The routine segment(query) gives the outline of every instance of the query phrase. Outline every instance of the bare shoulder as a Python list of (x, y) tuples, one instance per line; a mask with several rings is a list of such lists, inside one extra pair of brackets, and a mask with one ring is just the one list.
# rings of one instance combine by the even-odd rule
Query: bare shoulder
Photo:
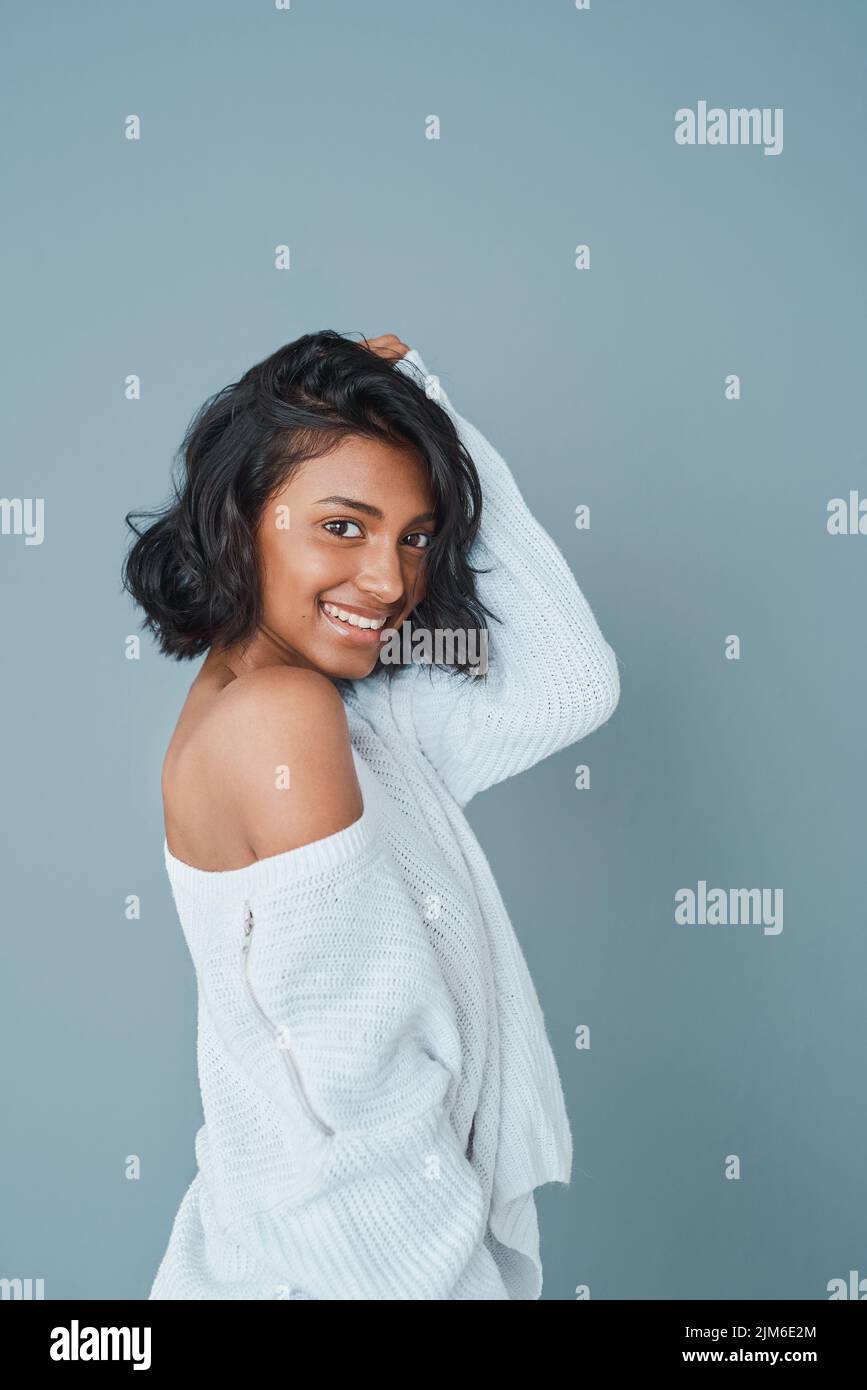
[(299, 714), (303, 711), (325, 713), (329, 710), (335, 715), (341, 715), (345, 724), (345, 713), (342, 700), (334, 682), (320, 672), (307, 668), (283, 666), (270, 666), (239, 676), (221, 691), (219, 708), (220, 717), (228, 723), (243, 721), (251, 716), (279, 719), (287, 710), (287, 701), (291, 702), (289, 708)]
[(326, 675), (305, 668), (271, 667), (240, 677), (224, 690), (210, 722), (207, 738), (212, 760), (239, 826), (257, 859), (271, 856), (331, 835), (355, 822), (363, 812), (363, 800), (354, 765), (345, 708), (338, 689)]

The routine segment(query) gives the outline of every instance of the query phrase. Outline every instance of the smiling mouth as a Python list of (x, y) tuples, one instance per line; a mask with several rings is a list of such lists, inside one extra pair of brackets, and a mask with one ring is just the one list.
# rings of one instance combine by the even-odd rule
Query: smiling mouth
[[(319, 600), (319, 607), (324, 617), (339, 634), (348, 640), (366, 646), (379, 645), (380, 635), (390, 624), (395, 615), (385, 615), (380, 619), (364, 618), (356, 614), (352, 614), (338, 605)], [(340, 613), (347, 615), (341, 619)]]

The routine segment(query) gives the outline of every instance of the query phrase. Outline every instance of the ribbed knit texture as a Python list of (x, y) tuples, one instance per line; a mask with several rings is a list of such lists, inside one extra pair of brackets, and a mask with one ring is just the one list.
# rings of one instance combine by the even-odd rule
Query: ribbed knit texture
[[(535, 988), (488, 862), (461, 809), (478, 793), (586, 736), (609, 717), (620, 698), (617, 661), (558, 547), (530, 513), (503, 459), (475, 427), (456, 414), (441, 386), (439, 402), (450, 412), (479, 472), (484, 498), (481, 530), (470, 555), (482, 601), (504, 621), (491, 624), (487, 680), (462, 681), (441, 670), (406, 665), (395, 677), (340, 682), (364, 804), (362, 817), (335, 835), (232, 871), (193, 869), (164, 850), (167, 873), (198, 981), (198, 1062), (204, 1121), (196, 1136), (197, 1172), (183, 1198), (149, 1296), (153, 1299), (537, 1299), (543, 1287), (534, 1188), (571, 1179), (572, 1140), (561, 1084)], [(414, 350), (394, 366), (425, 384), (428, 370)]]

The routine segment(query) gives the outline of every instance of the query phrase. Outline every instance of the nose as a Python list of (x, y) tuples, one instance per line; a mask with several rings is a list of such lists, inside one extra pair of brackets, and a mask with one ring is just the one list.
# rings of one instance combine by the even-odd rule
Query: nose
[(356, 587), (361, 592), (385, 606), (395, 606), (403, 597), (405, 590), (405, 581), (400, 554), (389, 547), (383, 547), (381, 553), (374, 554), (375, 547), (366, 547), (362, 566), (355, 578)]

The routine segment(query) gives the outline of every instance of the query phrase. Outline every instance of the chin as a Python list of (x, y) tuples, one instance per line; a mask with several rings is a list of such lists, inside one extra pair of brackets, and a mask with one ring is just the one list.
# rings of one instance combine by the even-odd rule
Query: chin
[(310, 657), (311, 661), (321, 673), (334, 679), (359, 680), (369, 676), (378, 667), (378, 650), (371, 653), (362, 652), (350, 654), (344, 653), (334, 653), (324, 657)]

